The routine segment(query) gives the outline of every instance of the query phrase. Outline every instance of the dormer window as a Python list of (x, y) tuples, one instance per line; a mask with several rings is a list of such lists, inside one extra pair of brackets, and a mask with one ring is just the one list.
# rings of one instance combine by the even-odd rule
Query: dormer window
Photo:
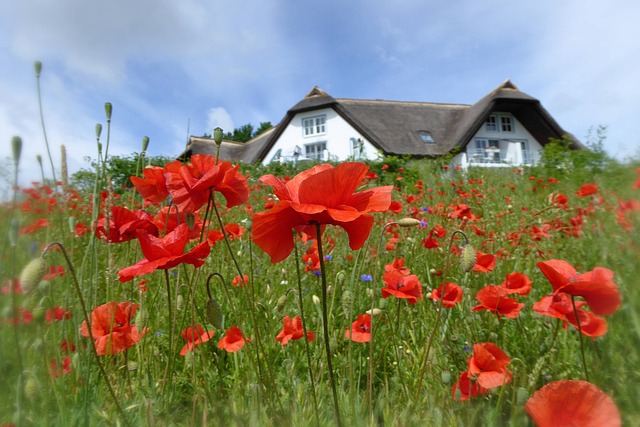
[(306, 137), (323, 134), (327, 133), (326, 132), (326, 115), (320, 115), (322, 116), (308, 117), (302, 119), (303, 135)]
[(487, 119), (485, 126), (486, 131), (491, 132), (497, 132), (498, 130), (497, 123), (497, 119), (496, 115), (490, 115)]
[(512, 120), (511, 116), (505, 115), (501, 115), (500, 117), (501, 127), (501, 131), (504, 132), (513, 132), (513, 127)]
[(433, 137), (430, 132), (426, 131), (419, 131), (419, 135), (423, 142), (427, 144), (434, 144), (436, 143)]

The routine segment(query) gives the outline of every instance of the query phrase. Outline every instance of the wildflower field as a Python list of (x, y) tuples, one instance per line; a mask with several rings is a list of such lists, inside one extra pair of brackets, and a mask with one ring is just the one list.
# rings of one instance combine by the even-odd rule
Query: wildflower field
[[(16, 188), (14, 199), (1, 205), (0, 334), (0, 425), (453, 425), (640, 425), (639, 301), (640, 253), (640, 171), (635, 164), (608, 162), (602, 170), (550, 168), (456, 170), (433, 160), (384, 159), (373, 164), (239, 166), (197, 154), (187, 163), (150, 164), (139, 155), (139, 172), (126, 188), (114, 187), (104, 169), (107, 159), (97, 163), (93, 188), (78, 189), (64, 177), (56, 186), (35, 182), (28, 188)], [(20, 165), (19, 141), (15, 140), (15, 167)]]

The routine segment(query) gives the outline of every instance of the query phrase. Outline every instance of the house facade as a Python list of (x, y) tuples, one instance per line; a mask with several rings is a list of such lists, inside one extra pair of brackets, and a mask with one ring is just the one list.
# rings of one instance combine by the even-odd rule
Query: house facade
[[(459, 166), (504, 167), (534, 165), (539, 161), (542, 148), (552, 138), (560, 138), (566, 135), (572, 140), (571, 148), (582, 149), (583, 145), (570, 134), (561, 128), (538, 100), (522, 92), (508, 80), (473, 105), (334, 98), (316, 86), (287, 112), (279, 124), (246, 143), (222, 142), (220, 154), (221, 159), (240, 162), (268, 164), (272, 162), (374, 160), (384, 155), (410, 156), (416, 158), (434, 158), (453, 153), (452, 163)], [(211, 139), (192, 137), (183, 157), (188, 158), (191, 154), (202, 153), (215, 154), (215, 145)]]

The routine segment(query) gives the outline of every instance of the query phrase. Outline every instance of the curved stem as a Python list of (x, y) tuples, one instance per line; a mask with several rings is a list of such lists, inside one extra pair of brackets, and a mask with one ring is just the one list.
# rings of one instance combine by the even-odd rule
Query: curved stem
[(322, 296), (323, 328), (324, 340), (329, 374), (333, 397), (335, 421), (338, 427), (342, 427), (339, 409), (337, 393), (331, 357), (331, 353), (329, 339), (327, 306), (327, 289), (326, 272), (324, 260), (324, 256), (322, 246), (321, 232), (322, 232), (320, 224), (315, 221), (316, 236), (318, 244), (318, 252), (321, 270), (322, 288)]
[(72, 279), (77, 295), (79, 299), (82, 311), (89, 335), (89, 337), (93, 344), (91, 347), (93, 351), (92, 352), (95, 358), (102, 376), (103, 376), (109, 392), (119, 413), (121, 416), (125, 425), (130, 425), (127, 418), (111, 385), (103, 365), (95, 347), (95, 340), (93, 335), (92, 326), (84, 300), (74, 268), (63, 244), (56, 242), (50, 243), (43, 251), (42, 256), (43, 258), (51, 247), (56, 246), (60, 248), (71, 273)]

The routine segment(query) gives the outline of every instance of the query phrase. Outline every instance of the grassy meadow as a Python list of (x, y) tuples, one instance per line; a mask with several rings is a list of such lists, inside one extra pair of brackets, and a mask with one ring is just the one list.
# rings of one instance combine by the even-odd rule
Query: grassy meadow
[[(613, 399), (625, 425), (640, 425), (640, 321), (638, 317), (640, 264), (640, 175), (635, 164), (608, 162), (602, 170), (583, 168), (472, 169), (462, 172), (436, 161), (389, 158), (369, 165), (369, 173), (357, 183), (356, 193), (387, 186), (391, 205), (369, 212), (374, 221), (359, 249), (351, 249), (347, 230), (328, 220), (320, 246), (313, 236), (295, 233), (295, 248), (276, 264), (252, 238), (252, 232), (282, 242), (298, 217), (286, 209), (282, 215), (259, 216), (281, 206), (272, 186), (259, 179), (269, 173), (284, 181), (311, 166), (239, 167), (229, 187), (217, 182), (200, 193), (178, 194), (180, 165), (174, 165), (170, 192), (162, 200), (163, 167), (153, 181), (139, 169), (148, 203), (134, 186), (114, 187), (98, 161), (93, 188), (77, 189), (72, 183), (17, 188), (15, 199), (1, 205), (0, 334), (0, 425), (340, 425), (351, 426), (388, 425), (534, 425), (524, 405), (543, 385), (560, 380), (587, 380)], [(599, 295), (572, 293), (570, 310), (554, 317), (534, 311), (534, 306), (557, 290), (537, 264), (551, 260), (564, 260), (582, 274), (600, 267), (610, 270), (622, 303), (602, 315), (595, 313)], [(475, 368), (483, 342), (500, 351), (498, 366)], [(515, 273), (531, 290), (483, 295), (518, 285), (505, 283)], [(445, 282), (459, 286), (453, 294), (440, 299)], [(246, 200), (239, 175), (246, 178)], [(92, 327), (86, 328), (85, 309)]]

